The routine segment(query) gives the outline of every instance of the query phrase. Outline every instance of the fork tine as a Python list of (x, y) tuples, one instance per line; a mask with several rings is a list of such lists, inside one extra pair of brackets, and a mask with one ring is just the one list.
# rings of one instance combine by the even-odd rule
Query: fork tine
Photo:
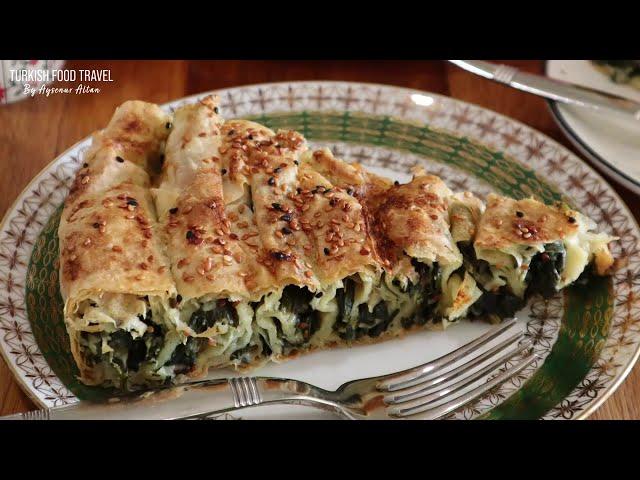
[[(514, 335), (504, 341), (469, 361), (436, 377), (427, 379), (426, 381), (409, 388), (397, 391), (395, 395), (385, 397), (386, 404), (396, 404), (406, 402), (422, 396), (426, 392), (430, 390), (436, 385), (450, 381), (462, 376), (506, 349), (515, 344), (524, 337), (524, 331)], [(533, 342), (527, 341), (502, 357), (501, 360), (510, 358), (530, 347)]]
[(531, 346), (525, 344), (516, 349), (505, 354), (496, 360), (466, 377), (451, 385), (445, 386), (426, 394), (422, 393), (418, 393), (409, 396), (413, 397), (409, 400), (395, 402), (401, 406), (401, 403), (405, 405), (409, 402), (420, 402), (419, 406), (424, 406), (428, 404), (435, 403), (443, 398), (463, 389), (479, 380), (487, 374), (493, 371), (502, 365), (508, 360), (521, 353)]
[(419, 366), (385, 376), (377, 384), (377, 388), (382, 391), (393, 391), (409, 387), (415, 385), (436, 368), (441, 369), (457, 361), (476, 350), (500, 335), (517, 324), (514, 318), (488, 331), (480, 337), (437, 359)]
[(429, 403), (417, 405), (405, 409), (399, 408), (395, 408), (388, 413), (391, 417), (402, 418), (412, 416), (421, 413), (428, 412), (427, 416), (423, 416), (424, 419), (437, 419), (458, 408), (478, 398), (487, 392), (514, 376), (525, 368), (539, 357), (535, 354), (531, 354), (512, 368), (507, 370), (484, 384), (480, 385), (472, 390), (461, 395), (445, 403), (435, 407), (429, 407)]

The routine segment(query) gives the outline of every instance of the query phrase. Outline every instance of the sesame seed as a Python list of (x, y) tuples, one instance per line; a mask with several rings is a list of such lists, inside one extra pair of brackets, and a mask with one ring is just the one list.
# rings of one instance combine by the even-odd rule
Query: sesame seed
[(148, 269), (148, 265), (144, 262), (139, 264), (139, 268), (144, 269), (142, 270), (146, 270)]
[(112, 247), (112, 251), (117, 252), (121, 252), (123, 251), (122, 247), (115, 245)]
[(523, 238), (527, 239), (531, 237), (533, 235), (530, 233), (523, 233)]
[(90, 178), (89, 176), (84, 176), (81, 181), (82, 184), (85, 184), (89, 182)]
[(275, 234), (276, 237), (279, 238), (283, 238), (284, 235), (283, 234), (281, 231), (276, 231)]
[(364, 256), (369, 255), (370, 251), (368, 248), (364, 247), (363, 246), (360, 250), (360, 254)]
[(106, 230), (104, 226), (100, 226), (99, 228), (99, 232), (101, 233), (105, 233)]
[(432, 214), (431, 213), (430, 218), (435, 221), (436, 220), (439, 218), (436, 214)]
[(166, 271), (166, 267), (164, 266), (162, 266), (158, 268), (157, 271), (160, 274), (164, 273)]
[(305, 275), (307, 278), (311, 278), (313, 276), (313, 272), (311, 270), (307, 270), (305, 271)]
[(529, 231), (529, 229), (525, 227), (523, 227), (519, 230), (523, 233), (528, 233)]
[(87, 238), (83, 243), (84, 246), (89, 246), (91, 243), (91, 238)]

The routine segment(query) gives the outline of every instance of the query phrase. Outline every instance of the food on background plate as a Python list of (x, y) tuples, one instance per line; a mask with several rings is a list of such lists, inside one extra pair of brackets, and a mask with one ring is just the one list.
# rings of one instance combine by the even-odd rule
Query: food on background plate
[(592, 62), (595, 68), (607, 75), (614, 83), (623, 84), (627, 84), (640, 89), (640, 60), (593, 60)]
[(593, 263), (597, 274), (605, 274), (613, 261), (606, 245), (612, 237), (592, 232), (594, 224), (585, 217), (562, 206), (546, 206), (534, 200), (515, 200), (491, 195), (486, 208), (481, 200), (467, 192), (453, 193), (441, 179), (416, 167), (411, 181), (402, 185), (335, 158), (328, 149), (312, 151), (297, 131), (274, 131), (251, 121), (222, 119), (215, 96), (178, 108), (170, 118), (155, 105), (129, 101), (118, 109), (106, 130), (96, 134), (67, 200), (60, 225), (61, 291), (65, 300), (65, 321), (82, 382), (128, 390), (205, 375), (209, 368), (250, 368), (313, 350), (375, 342), (421, 328), (442, 328), (465, 317), (483, 316), (497, 320), (513, 314), (530, 294), (548, 295), (572, 283)]

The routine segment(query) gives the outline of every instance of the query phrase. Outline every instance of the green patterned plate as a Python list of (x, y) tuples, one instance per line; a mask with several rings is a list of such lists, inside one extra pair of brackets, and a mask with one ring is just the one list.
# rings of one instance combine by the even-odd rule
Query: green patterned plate
[[(615, 257), (628, 259), (612, 278), (593, 279), (586, 287), (571, 288), (547, 301), (533, 299), (519, 317), (519, 324), (533, 342), (540, 359), (506, 383), (450, 416), (454, 418), (565, 419), (586, 417), (611, 394), (629, 372), (640, 353), (640, 254), (638, 250), (639, 228), (626, 206), (606, 182), (583, 162), (549, 138), (513, 120), (469, 104), (428, 93), (378, 85), (335, 82), (302, 82), (258, 85), (217, 91), (222, 100), (222, 113), (228, 118), (250, 118), (273, 128), (293, 128), (303, 133), (313, 146), (328, 146), (339, 157), (362, 163), (374, 171), (399, 180), (408, 180), (411, 166), (422, 165), (445, 180), (455, 190), (469, 190), (483, 197), (491, 190), (515, 197), (534, 196), (544, 201), (565, 200), (595, 220), (600, 229), (621, 238), (611, 246)], [(85, 387), (75, 379), (76, 369), (69, 352), (58, 285), (58, 245), (56, 233), (63, 201), (89, 141), (85, 139), (57, 158), (34, 179), (7, 214), (0, 229), (0, 350), (23, 387), (39, 406), (50, 407), (105, 395), (101, 389)], [(464, 322), (443, 332), (424, 332), (382, 344), (314, 353), (288, 363), (265, 367), (260, 374), (298, 378), (331, 389), (348, 380), (385, 373), (428, 361), (458, 347), (489, 328), (482, 322)], [(302, 407), (263, 407), (219, 418), (324, 418), (327, 414)], [(168, 111), (201, 95), (167, 104)]]

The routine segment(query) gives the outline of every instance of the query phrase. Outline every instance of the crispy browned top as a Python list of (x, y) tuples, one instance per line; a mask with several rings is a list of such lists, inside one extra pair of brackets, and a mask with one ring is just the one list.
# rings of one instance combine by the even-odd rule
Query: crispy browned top
[(558, 206), (549, 206), (531, 198), (517, 200), (493, 194), (488, 194), (486, 209), (479, 222), (475, 243), (476, 247), (500, 249), (513, 244), (526, 244), (530, 245), (551, 242), (562, 239), (568, 235), (577, 231), (579, 227), (579, 217), (574, 211)]
[[(476, 246), (498, 248), (513, 243), (532, 243), (556, 240), (579, 228), (573, 213), (529, 199), (518, 201), (490, 194), (486, 212), (481, 201), (469, 194), (453, 194), (440, 178), (415, 168), (413, 179), (405, 184), (394, 183), (361, 167), (335, 158), (328, 149), (310, 151), (302, 135), (288, 130), (275, 132), (257, 123), (239, 120), (224, 121), (219, 112), (219, 99), (211, 96), (177, 109), (171, 119), (154, 107), (140, 102), (128, 102), (118, 109), (108, 127), (96, 136), (71, 190), (60, 231), (64, 282), (78, 281), (87, 271), (103, 269), (105, 277), (126, 279), (124, 286), (104, 281), (111, 288), (146, 288), (151, 284), (175, 286), (182, 297), (193, 298), (207, 295), (257, 299), (263, 294), (288, 284), (307, 285), (313, 290), (359, 272), (388, 271), (398, 275), (414, 276), (411, 258), (444, 265), (462, 263), (455, 241), (475, 239)], [(98, 250), (102, 264), (78, 253), (87, 243)], [(149, 178), (154, 159), (164, 158), (159, 179)], [(148, 198), (151, 190), (156, 208)]]

